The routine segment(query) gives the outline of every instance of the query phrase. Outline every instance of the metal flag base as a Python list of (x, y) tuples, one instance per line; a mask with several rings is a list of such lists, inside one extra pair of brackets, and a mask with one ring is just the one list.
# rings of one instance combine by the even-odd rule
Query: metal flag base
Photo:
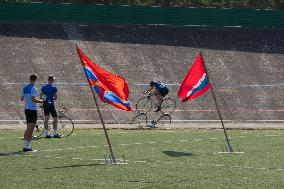
[(233, 151), (233, 150), (232, 146), (228, 146), (228, 148), (227, 148), (226, 144), (224, 149), (223, 145), (221, 145), (221, 147), (222, 151), (217, 153), (222, 154), (242, 154), (245, 152), (241, 152), (239, 148), (239, 145), (237, 145), (237, 147), (238, 151)]
[(124, 159), (116, 159), (116, 162), (114, 162), (110, 154), (108, 157), (108, 159), (106, 155), (104, 155), (105, 163), (107, 165), (124, 165), (128, 164), (126, 158), (125, 160), (125, 155), (122, 155), (122, 158)]

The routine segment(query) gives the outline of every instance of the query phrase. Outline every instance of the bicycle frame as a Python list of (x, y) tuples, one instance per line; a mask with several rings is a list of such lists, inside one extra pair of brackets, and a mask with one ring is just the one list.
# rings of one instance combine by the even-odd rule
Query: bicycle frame
[[(152, 93), (149, 93), (145, 96), (147, 96), (150, 101), (151, 99), (151, 101), (155, 106), (155, 108), (158, 108), (159, 106), (157, 102), (157, 99), (154, 100), (153, 97), (154, 96), (156, 95)], [(161, 103), (162, 104), (165, 98), (166, 97), (162, 97), (161, 95), (161, 100), (162, 98)]]

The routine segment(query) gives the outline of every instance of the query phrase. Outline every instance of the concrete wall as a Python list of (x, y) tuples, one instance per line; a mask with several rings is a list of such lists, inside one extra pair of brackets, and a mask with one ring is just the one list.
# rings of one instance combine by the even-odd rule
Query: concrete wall
[[(138, 25), (101, 25), (91, 24), (87, 25), (68, 23), (63, 24), (57, 23), (17, 23), (1, 22), (0, 27), (0, 89), (0, 120), (24, 120), (23, 103), (19, 101), (20, 97), (20, 91), (24, 82), (28, 82), (28, 75), (33, 72), (39, 74), (38, 89), (49, 74), (54, 74), (59, 92), (58, 107), (67, 106), (71, 117), (76, 120), (93, 120), (98, 121), (98, 116), (92, 98), (91, 93), (82, 70), (80, 62), (75, 50), (75, 43), (93, 60), (102, 67), (122, 76), (128, 81), (130, 89), (130, 100), (134, 106), (135, 102), (142, 96), (142, 91), (146, 89), (150, 80), (158, 79), (168, 83), (171, 91), (169, 96), (176, 99), (178, 106), (177, 110), (173, 115), (173, 120), (217, 120), (218, 116), (210, 92), (193, 101), (183, 105), (177, 97), (179, 86), (194, 60), (198, 52), (202, 50), (221, 110), (222, 115), (225, 120), (243, 121), (248, 120), (284, 120), (284, 29), (217, 28), (205, 27), (182, 27)], [(100, 103), (105, 119), (110, 123), (128, 123), (135, 114), (118, 110), (111, 106)]]

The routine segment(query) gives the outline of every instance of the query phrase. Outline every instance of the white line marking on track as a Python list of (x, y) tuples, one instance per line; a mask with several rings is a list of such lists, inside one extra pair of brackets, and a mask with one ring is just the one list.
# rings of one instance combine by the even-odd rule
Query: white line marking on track
[(91, 159), (89, 160), (100, 161), (105, 161), (105, 159)]
[(261, 170), (266, 170), (268, 168), (255, 168)]
[(0, 140), (7, 140), (9, 138), (0, 138)]
[(264, 135), (267, 137), (281, 137), (283, 135)]
[[(244, 166), (245, 167), (239, 166), (228, 166), (221, 164), (208, 164), (208, 165), (216, 167), (221, 167), (238, 168), (252, 169), (261, 170), (271, 170), (282, 171), (284, 170), (283, 168), (273, 169), (261, 167), (260, 168), (256, 167)], [(155, 162), (151, 162), (140, 160), (133, 161), (121, 159), (115, 159), (118, 161), (123, 161), (121, 162), (116, 162), (119, 164), (128, 164), (124, 162), (142, 163), (155, 163)], [(22, 157), (42, 157), (51, 158), (60, 159), (64, 159), (64, 157), (52, 156), (43, 156), (28, 154), (26, 154)], [(105, 161), (105, 159), (89, 159), (74, 157), (73, 157), (70, 159), (77, 160), (95, 161)], [(179, 162), (175, 162), (159, 161), (159, 159), (156, 163), (172, 164), (176, 163), (183, 164), (185, 163)], [(207, 166), (205, 164), (199, 163), (195, 165), (203, 166)], [(100, 164), (104, 164), (106, 163), (102, 163)], [(193, 164), (192, 166), (194, 166)]]
[(120, 144), (118, 145), (125, 146), (129, 146), (131, 144)]
[(77, 158), (73, 157), (72, 159), (77, 160), (82, 160), (82, 158)]
[(133, 143), (137, 145), (141, 145), (143, 143), (136, 142), (138, 143)]
[(152, 141), (148, 142), (150, 144), (156, 144), (158, 142), (150, 142)]
[(162, 141), (165, 143), (171, 143), (171, 141)]
[(226, 165), (218, 164), (211, 164), (214, 166), (220, 167), (224, 167)]
[(98, 146), (93, 145), (91, 146), (86, 146), (86, 148), (97, 148)]
[(192, 139), (195, 141), (200, 141), (205, 139)]
[(145, 161), (134, 161), (132, 162), (143, 163), (148, 163)]
[(131, 132), (129, 132), (117, 132), (120, 134), (127, 134)]
[(254, 167), (247, 166), (243, 167), (249, 169), (254, 169)]

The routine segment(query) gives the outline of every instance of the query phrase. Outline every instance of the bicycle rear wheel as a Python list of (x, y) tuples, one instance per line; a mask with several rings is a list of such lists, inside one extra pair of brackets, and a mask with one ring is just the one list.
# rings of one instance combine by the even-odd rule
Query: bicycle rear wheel
[(139, 114), (134, 117), (130, 123), (130, 125), (133, 125), (134, 127), (141, 128), (146, 126), (147, 124), (147, 115), (145, 113), (141, 113)]
[(136, 105), (136, 109), (138, 112), (139, 113), (146, 113), (150, 111), (152, 107), (152, 101), (150, 97), (144, 96), (146, 97), (143, 97), (137, 101)]
[(161, 107), (161, 111), (165, 114), (171, 114), (176, 108), (176, 104), (175, 100), (174, 100), (171, 98), (165, 98), (162, 102)]
[(156, 125), (158, 127), (165, 127), (171, 125), (171, 118), (170, 114), (165, 114), (163, 115), (157, 120)]
[(63, 135), (65, 137), (66, 137), (70, 136), (73, 132), (74, 128), (74, 124), (72, 120), (68, 117), (64, 115), (60, 115), (62, 116), (59, 116), (58, 125), (58, 129), (59, 133)]
[(44, 131), (44, 119), (43, 117), (39, 115), (38, 117), (37, 115), (37, 121), (34, 128), (33, 134), (33, 138), (37, 138), (43, 135)]

